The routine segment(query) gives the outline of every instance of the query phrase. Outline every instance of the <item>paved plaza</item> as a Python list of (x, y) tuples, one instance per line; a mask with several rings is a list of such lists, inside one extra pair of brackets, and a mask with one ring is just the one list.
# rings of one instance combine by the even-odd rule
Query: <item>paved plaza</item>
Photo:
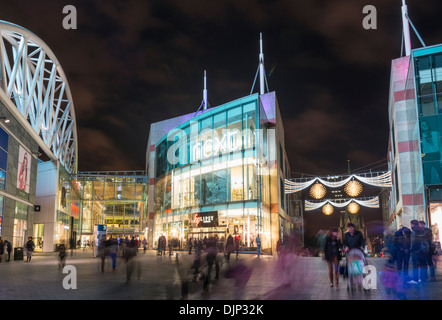
[[(213, 271), (207, 294), (203, 293), (204, 279), (199, 278), (193, 283), (192, 257), (180, 250), (177, 255), (157, 256), (156, 251), (148, 250), (145, 255), (141, 250), (135, 259), (134, 271), (129, 282), (127, 280), (126, 263), (119, 257), (116, 272), (112, 272), (110, 258), (106, 262), (105, 272), (101, 272), (100, 259), (92, 257), (92, 252), (76, 250), (72, 256), (68, 256), (66, 264), (75, 266), (77, 273), (77, 289), (63, 289), (63, 280), (66, 276), (59, 267), (56, 253), (35, 255), (30, 263), (15, 261), (0, 263), (0, 299), (65, 300), (177, 300), (182, 298), (182, 283), (188, 283), (188, 300), (322, 300), (382, 300), (389, 299), (382, 284), (382, 271), (387, 259), (377, 258), (369, 259), (369, 263), (375, 266), (378, 274), (377, 289), (366, 291), (360, 290), (348, 291), (346, 281), (341, 276), (339, 289), (329, 287), (327, 264), (320, 258), (292, 256), (285, 266), (278, 257), (270, 256), (257, 257), (251, 254), (240, 254), (237, 260), (233, 254), (230, 264), (221, 258), (220, 278), (215, 280)], [(438, 270), (438, 281), (409, 287), (405, 292), (407, 299), (440, 299), (442, 292), (442, 273)], [(232, 270), (240, 271), (250, 277), (237, 276)], [(207, 273), (207, 265), (203, 264), (201, 270)]]

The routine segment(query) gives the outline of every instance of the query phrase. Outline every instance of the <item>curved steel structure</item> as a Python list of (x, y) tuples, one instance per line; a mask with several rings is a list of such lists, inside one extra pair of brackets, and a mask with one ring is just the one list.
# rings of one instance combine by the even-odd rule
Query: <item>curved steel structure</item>
[(0, 20), (0, 98), (6, 106), (37, 142), (42, 150), (53, 160), (59, 160), (64, 167), (71, 173), (77, 173), (77, 166), (78, 154), (76, 121), (73, 101), (69, 85), (61, 65), (52, 51), (41, 39), (27, 29), (5, 21)]

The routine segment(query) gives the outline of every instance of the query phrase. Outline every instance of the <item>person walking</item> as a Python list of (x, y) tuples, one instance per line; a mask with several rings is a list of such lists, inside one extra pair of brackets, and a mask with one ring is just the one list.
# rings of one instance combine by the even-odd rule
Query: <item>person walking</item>
[(188, 243), (188, 247), (189, 255), (191, 255), (192, 249), (192, 238), (189, 238)]
[(146, 254), (147, 246), (147, 240), (145, 239), (144, 238), (142, 242), (143, 246), (143, 253)]
[(11, 253), (12, 249), (12, 243), (11, 245), (10, 241), (5, 240), (6, 248), (6, 250), (8, 254), (8, 258), (7, 262), (10, 262)]
[(2, 258), (4, 253), (4, 243), (1, 237), (0, 238), (0, 263), (2, 262)]
[(256, 241), (257, 249), (257, 254), (258, 258), (260, 257), (261, 249), (261, 239), (259, 235), (260, 234), (258, 234), (255, 240)]
[(105, 271), (105, 263), (106, 257), (108, 253), (108, 246), (109, 242), (110, 241), (106, 240), (105, 236), (101, 236), (98, 247), (98, 256), (100, 257), (101, 261), (101, 270), (103, 274)]
[(114, 238), (111, 237), (109, 240), (109, 256), (111, 257), (112, 263), (112, 268), (113, 272), (116, 272), (117, 259), (118, 251), (118, 241)]
[(28, 237), (28, 240), (25, 245), (27, 258), (26, 262), (31, 262), (32, 254), (35, 248), (35, 244), (32, 239), (32, 237)]
[(240, 242), (240, 235), (238, 234), (236, 234), (234, 238), (235, 248), (234, 246), (234, 251), (236, 251), (236, 259), (238, 259), (239, 250)]
[(225, 247), (226, 257), (227, 261), (230, 262), (230, 257), (231, 253), (234, 249), (234, 241), (232, 235), (229, 235), (226, 242), (226, 249)]
[(406, 227), (402, 227), (394, 233), (393, 240), (394, 246), (394, 255), (396, 262), (396, 269), (398, 273), (402, 278), (404, 282), (409, 282), (409, 267), (411, 244), (411, 230)]
[(344, 236), (343, 246), (346, 252), (352, 249), (358, 249), (364, 252), (365, 242), (365, 241), (361, 232), (356, 230), (355, 229), (355, 225), (352, 223), (348, 223), (347, 226), (348, 232), (345, 233)]
[[(424, 240), (428, 244), (424, 245), (428, 248), (427, 254), (426, 252), (425, 257), (426, 266), (428, 266), (430, 275), (431, 276), (427, 279), (432, 282), (436, 281), (435, 274), (435, 269), (433, 261), (433, 255), (435, 255), (436, 251), (436, 247), (434, 243), (433, 242), (433, 234), (431, 229), (426, 227), (426, 223), (423, 221), (419, 221), (419, 226), (422, 231), (423, 229), (424, 235)], [(425, 273), (427, 272), (427, 268), (425, 267)]]
[(61, 244), (59, 248), (59, 270), (63, 270), (63, 267), (64, 269), (67, 254), (66, 253), (66, 246), (65, 248), (64, 244)]
[(342, 244), (339, 238), (338, 231), (336, 228), (331, 228), (327, 234), (324, 242), (324, 246), (322, 249), (324, 254), (324, 258), (328, 265), (329, 273), (330, 287), (334, 286), (334, 279), (335, 281), (335, 285), (337, 289), (339, 285), (339, 262), (341, 259), (341, 254)]
[(416, 284), (423, 281), (425, 282), (427, 279), (427, 264), (426, 259), (429, 250), (428, 243), (425, 238), (425, 233), (423, 229), (419, 227), (419, 222), (416, 220), (411, 220), (411, 228), (412, 232), (411, 237), (411, 255), (413, 267), (413, 279), (408, 282), (410, 284)]

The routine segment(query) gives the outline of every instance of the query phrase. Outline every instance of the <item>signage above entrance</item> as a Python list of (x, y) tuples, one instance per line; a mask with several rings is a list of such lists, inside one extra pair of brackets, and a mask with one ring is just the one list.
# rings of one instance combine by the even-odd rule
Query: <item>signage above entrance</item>
[(200, 212), (191, 214), (191, 228), (195, 228), (218, 227), (218, 211), (212, 211), (210, 212)]

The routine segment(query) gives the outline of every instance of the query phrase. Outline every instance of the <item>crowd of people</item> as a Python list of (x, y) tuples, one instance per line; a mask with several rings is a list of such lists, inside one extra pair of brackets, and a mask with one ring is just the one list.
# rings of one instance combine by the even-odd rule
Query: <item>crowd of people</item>
[[(396, 270), (400, 275), (402, 280), (410, 284), (416, 284), (420, 282), (432, 281), (436, 281), (435, 272), (434, 259), (437, 253), (436, 247), (433, 241), (433, 237), (432, 230), (425, 225), (427, 224), (423, 221), (412, 220), (410, 224), (410, 228), (403, 226), (393, 234), (392, 238), (386, 243), (389, 256), (389, 263), (395, 264)], [(410, 261), (412, 270), (410, 273)]]

